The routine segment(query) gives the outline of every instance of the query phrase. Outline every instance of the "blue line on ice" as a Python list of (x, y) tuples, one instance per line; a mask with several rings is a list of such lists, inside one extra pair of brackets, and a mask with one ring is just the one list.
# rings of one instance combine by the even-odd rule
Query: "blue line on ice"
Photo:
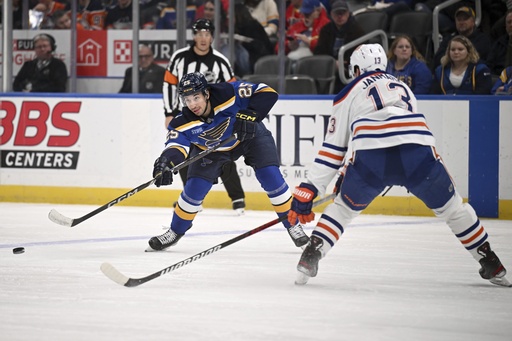
[[(59, 245), (80, 244), (95, 243), (114, 242), (136, 240), (145, 240), (150, 238), (153, 236), (146, 235), (142, 236), (131, 236), (117, 237), (95, 238), (87, 239), (65, 240), (33, 242), (20, 242), (8, 244), (0, 244), (0, 249), (17, 247), (22, 243), (24, 247), (33, 246), (48, 246)], [(430, 219), (426, 220), (406, 221), (396, 221), (377, 223), (352, 223), (348, 228), (361, 227), (376, 227), (394, 225), (422, 225), (435, 223), (436, 219)], [(249, 230), (214, 231), (210, 232), (196, 232), (198, 233), (191, 232), (187, 233), (187, 237), (196, 236), (225, 235), (240, 234), (244, 233)], [(276, 232), (281, 229), (274, 227), (261, 232)], [(314, 227), (305, 227), (305, 230), (312, 230)], [(256, 228), (257, 226), (252, 227)]]

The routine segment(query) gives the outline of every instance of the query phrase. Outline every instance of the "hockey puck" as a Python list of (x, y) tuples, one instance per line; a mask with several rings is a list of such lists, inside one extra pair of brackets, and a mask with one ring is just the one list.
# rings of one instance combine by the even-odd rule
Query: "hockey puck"
[(13, 254), (21, 254), (25, 252), (25, 248), (23, 247), (17, 247), (13, 249)]

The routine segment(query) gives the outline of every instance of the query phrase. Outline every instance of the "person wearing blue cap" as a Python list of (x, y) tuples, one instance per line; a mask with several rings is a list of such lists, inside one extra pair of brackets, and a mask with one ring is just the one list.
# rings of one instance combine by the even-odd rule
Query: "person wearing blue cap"
[(319, 0), (304, 0), (300, 8), (302, 16), (301, 20), (290, 26), (287, 31), (286, 34), (285, 50), (288, 57), (293, 60), (297, 60), (304, 57), (313, 55), (313, 51), (316, 46), (321, 28), (330, 22), (326, 12)]

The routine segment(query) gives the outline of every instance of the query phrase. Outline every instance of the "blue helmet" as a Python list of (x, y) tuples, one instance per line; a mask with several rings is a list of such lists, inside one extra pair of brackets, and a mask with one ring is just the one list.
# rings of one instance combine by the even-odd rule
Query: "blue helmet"
[(204, 94), (206, 92), (208, 85), (207, 81), (205, 77), (202, 73), (198, 72), (189, 73), (182, 77), (179, 83), (178, 88), (178, 93), (180, 97), (182, 97), (194, 94), (200, 92)]

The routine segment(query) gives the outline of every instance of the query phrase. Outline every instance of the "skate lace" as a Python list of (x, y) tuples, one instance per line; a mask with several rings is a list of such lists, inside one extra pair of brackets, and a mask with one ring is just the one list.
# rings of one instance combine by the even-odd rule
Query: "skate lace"
[(295, 239), (297, 239), (305, 236), (305, 234), (300, 224), (298, 224), (289, 228), (289, 234)]
[(167, 244), (173, 242), (177, 234), (172, 231), (169, 231), (157, 237), (158, 240), (163, 244)]

